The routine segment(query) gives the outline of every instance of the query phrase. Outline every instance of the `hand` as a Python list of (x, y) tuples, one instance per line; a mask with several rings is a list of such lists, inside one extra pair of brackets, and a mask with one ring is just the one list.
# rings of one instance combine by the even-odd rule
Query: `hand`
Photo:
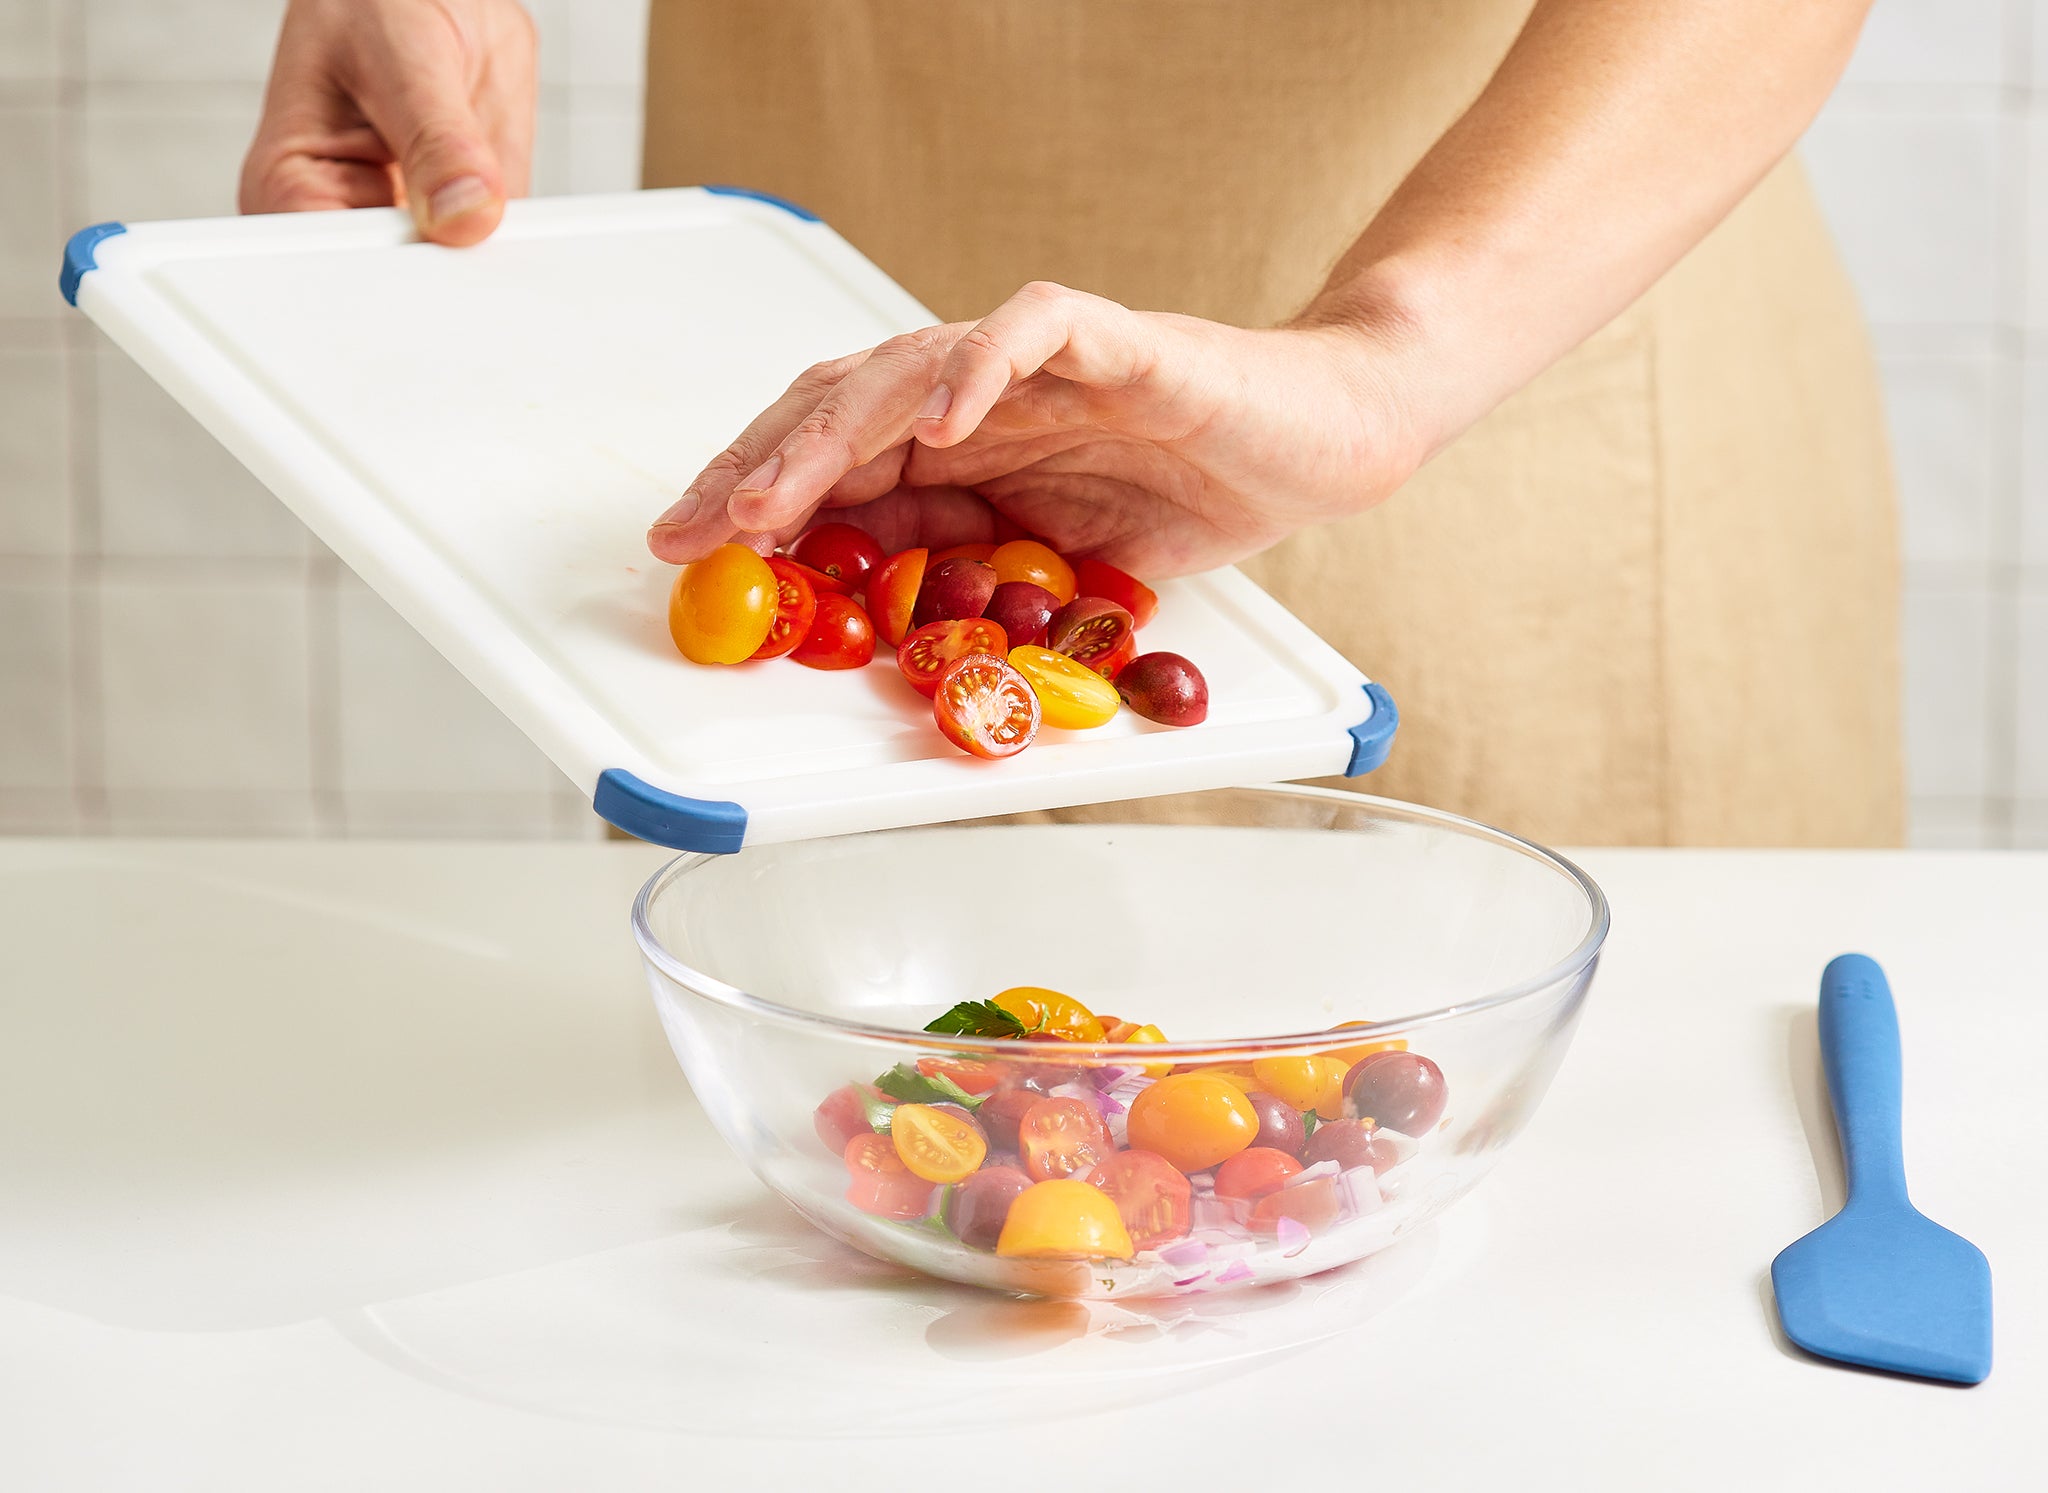
[(1386, 496), (1415, 469), (1432, 445), (1396, 399), (1405, 340), (1396, 330), (1356, 322), (1249, 331), (1178, 315), (1142, 312), (1052, 284), (1032, 284), (981, 321), (929, 328), (808, 371), (706, 468), (649, 532), (650, 549), (662, 560), (687, 563), (735, 537), (765, 551), (798, 535), (821, 508), (859, 508), (848, 516), (890, 548), (972, 542), (997, 536), (997, 514), (1071, 554), (1097, 557), (1150, 577), (1195, 572), (1246, 557), (1302, 527), (1354, 513)]
[(424, 238), (450, 245), (474, 245), (497, 228), (506, 200), (527, 190), (536, 112), (536, 43), (531, 19), (515, 0), (292, 0), (285, 17), (258, 131), (244, 164), (239, 207), (246, 213), (399, 205), (409, 207)]

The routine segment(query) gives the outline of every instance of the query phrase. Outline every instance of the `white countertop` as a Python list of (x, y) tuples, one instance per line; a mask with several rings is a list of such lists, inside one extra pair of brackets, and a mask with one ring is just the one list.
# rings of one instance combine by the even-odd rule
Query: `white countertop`
[[(1546, 1104), (1492, 1177), (1429, 1232), (1328, 1291), (1194, 1318), (1171, 1331), (1103, 1332), (1068, 1314), (905, 1280), (821, 1239), (765, 1194), (709, 1133), (659, 1035), (625, 923), (631, 892), (663, 856), (645, 847), (0, 842), (0, 1487), (12, 1489), (638, 1489), (734, 1485), (827, 1488), (1995, 1488), (2036, 1482), (2047, 1459), (2034, 1423), (2048, 1398), (2047, 1192), (2037, 1166), (2048, 991), (2037, 928), (2048, 905), (2048, 855), (1595, 851), (1578, 857), (1612, 897), (1615, 929), (1581, 1032)], [(1986, 1385), (1958, 1390), (1817, 1364), (1776, 1336), (1767, 1265), (1840, 1195), (1812, 1017), (1822, 963), (1849, 948), (1875, 955), (1890, 973), (1905, 1033), (1907, 1164), (1918, 1204), (1987, 1251), (1996, 1289), (1996, 1367)], [(831, 1351), (834, 1329), (873, 1351)]]

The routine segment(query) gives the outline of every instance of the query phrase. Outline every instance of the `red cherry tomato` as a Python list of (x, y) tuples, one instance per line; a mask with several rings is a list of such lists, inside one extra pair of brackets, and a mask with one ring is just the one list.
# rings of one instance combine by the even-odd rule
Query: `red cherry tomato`
[(969, 1094), (986, 1094), (996, 1089), (1005, 1077), (1005, 1070), (995, 1062), (965, 1058), (945, 1059), (927, 1056), (918, 1060), (916, 1066), (919, 1073), (926, 1077), (944, 1077)]
[(1136, 658), (1137, 636), (1133, 631), (1106, 657), (1094, 663), (1090, 666), (1107, 681), (1114, 683), (1123, 669)]
[(975, 1248), (993, 1251), (1014, 1200), (1032, 1185), (1032, 1179), (1015, 1166), (998, 1164), (986, 1167), (970, 1176), (953, 1190), (946, 1207), (946, 1222), (961, 1242)]
[(843, 595), (853, 595), (858, 588), (846, 580), (828, 575), (791, 557), (783, 556), (782, 561), (801, 574), (811, 584), (814, 595), (836, 594)]
[(1286, 1181), (1304, 1169), (1300, 1161), (1278, 1149), (1250, 1147), (1224, 1160), (1216, 1169), (1214, 1175), (1215, 1192), (1218, 1197), (1249, 1203), (1281, 1189)]
[(799, 663), (822, 671), (864, 667), (873, 657), (875, 649), (875, 631), (867, 615), (850, 597), (828, 593), (816, 599), (816, 614), (810, 629), (789, 656)]
[[(1114, 660), (1118, 666), (1135, 656), (1132, 616), (1118, 605), (1098, 597), (1083, 597), (1065, 604), (1049, 621), (1045, 646), (1099, 672)], [(1133, 651), (1121, 660), (1115, 657), (1129, 643)]]
[(1191, 1215), (1191, 1186), (1188, 1179), (1155, 1153), (1139, 1150), (1116, 1152), (1094, 1168), (1086, 1179), (1113, 1198), (1136, 1250), (1158, 1247), (1188, 1234)]
[(832, 522), (819, 525), (799, 537), (791, 548), (792, 558), (846, 584), (849, 593), (861, 590), (871, 574), (883, 561), (883, 552), (877, 541), (863, 530), (845, 523)]
[(910, 630), (912, 616), (928, 562), (928, 550), (914, 547), (889, 557), (870, 575), (865, 588), (871, 616), (880, 639), (892, 646), (899, 645)]
[(1380, 1126), (1411, 1136), (1421, 1136), (1437, 1123), (1446, 1106), (1447, 1090), (1443, 1073), (1434, 1061), (1413, 1052), (1392, 1050), (1372, 1054), (1355, 1064), (1342, 1082), (1353, 1116), (1374, 1119)]
[(1020, 1125), (1023, 1115), (1035, 1104), (1047, 1096), (1041, 1091), (1026, 1088), (998, 1087), (976, 1111), (976, 1118), (982, 1125), (994, 1148), (1014, 1152), (1020, 1151)]
[(807, 636), (815, 619), (817, 608), (816, 595), (801, 566), (779, 556), (770, 556), (766, 561), (777, 583), (777, 609), (766, 639), (751, 657), (756, 660), (780, 657), (792, 652)]
[(934, 621), (914, 630), (905, 637), (896, 655), (900, 672), (916, 691), (930, 699), (936, 692), (941, 674), (957, 659), (971, 653), (1007, 654), (1008, 641), (1000, 625), (978, 617), (967, 619)]
[(936, 1185), (912, 1173), (902, 1160), (890, 1136), (872, 1132), (851, 1137), (842, 1155), (849, 1177), (846, 1200), (863, 1211), (881, 1217), (903, 1220), (924, 1217)]
[(1127, 573), (1102, 561), (1089, 559), (1079, 561), (1075, 567), (1077, 595), (1103, 598), (1130, 612), (1135, 627), (1143, 628), (1156, 616), (1159, 600), (1153, 590)]
[(829, 1095), (814, 1111), (814, 1127), (822, 1143), (836, 1156), (843, 1156), (848, 1143), (858, 1135), (873, 1133), (867, 1116), (868, 1102), (894, 1106), (895, 1102), (871, 1086), (863, 1084), (847, 1084)]
[(934, 716), (943, 734), (965, 752), (986, 759), (1005, 758), (1025, 749), (1035, 738), (1042, 718), (1039, 701), (1021, 674), (1001, 657), (992, 654), (970, 653), (955, 660), (940, 676), (934, 698)]
[(1065, 1097), (1041, 1098), (1025, 1111), (1019, 1123), (1019, 1148), (1024, 1169), (1035, 1181), (1061, 1178), (1084, 1172), (1110, 1157), (1115, 1145), (1103, 1120), (1094, 1108), (1080, 1099)]
[(999, 582), (1024, 581), (1039, 585), (1051, 592), (1063, 603), (1073, 600), (1076, 595), (1074, 571), (1065, 559), (1047, 545), (1031, 539), (1017, 539), (1000, 545), (992, 554), (989, 561)]

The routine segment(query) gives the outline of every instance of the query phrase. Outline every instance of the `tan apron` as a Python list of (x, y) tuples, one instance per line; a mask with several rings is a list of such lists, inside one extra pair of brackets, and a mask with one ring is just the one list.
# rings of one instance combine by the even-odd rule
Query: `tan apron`
[[(1479, 424), (1377, 511), (1293, 538), (1247, 564), (1252, 575), (1393, 693), (1403, 714), (1393, 759), (1357, 787), (1449, 808), (1555, 844), (1896, 844), (1902, 832), (1895, 509), (1871, 359), (1855, 305), (1798, 166), (1787, 162), (1643, 300)], [(816, 211), (948, 321), (983, 315), (1028, 279), (1052, 279), (1141, 307), (1265, 325), (1296, 312), (1404, 174), (1482, 87), (1513, 39), (1531, 0), (922, 0), (653, 0), (645, 162), (648, 185), (733, 182), (784, 195)]]

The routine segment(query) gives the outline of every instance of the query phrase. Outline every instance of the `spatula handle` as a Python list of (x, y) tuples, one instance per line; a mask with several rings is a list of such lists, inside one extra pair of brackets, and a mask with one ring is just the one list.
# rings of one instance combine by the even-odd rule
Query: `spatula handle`
[(1872, 1194), (1906, 1199), (1901, 1136), (1901, 1050), (1895, 1007), (1885, 974), (1875, 961), (1861, 954), (1845, 954), (1830, 961), (1822, 976), (1818, 1023), (1820, 1044), (1852, 1199), (1877, 1200)]

